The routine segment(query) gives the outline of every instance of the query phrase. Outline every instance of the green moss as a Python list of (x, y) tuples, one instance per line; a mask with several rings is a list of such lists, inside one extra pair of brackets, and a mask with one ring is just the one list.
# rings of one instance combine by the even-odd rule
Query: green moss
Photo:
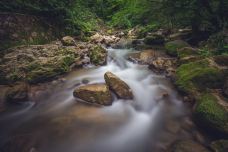
[(177, 53), (179, 58), (182, 58), (190, 56), (198, 56), (199, 54), (198, 50), (195, 49), (190, 47), (185, 47), (179, 50), (178, 51)]
[(172, 41), (165, 44), (165, 48), (167, 53), (168, 54), (172, 56), (176, 56), (179, 54), (177, 53), (178, 49), (180, 49), (186, 47), (190, 46), (189, 45), (189, 44), (181, 40), (174, 40), (176, 41)]
[(179, 88), (185, 92), (190, 93), (192, 93), (200, 89), (211, 88), (216, 88), (221, 86), (223, 82), (222, 83), (223, 77), (224, 77), (222, 72), (219, 69), (212, 67), (209, 66), (209, 62), (206, 60), (202, 60), (198, 61), (181, 65), (177, 70), (176, 77), (177, 75), (177, 79), (176, 83)]
[(100, 46), (96, 46), (94, 47), (90, 50), (89, 55), (91, 62), (96, 65), (101, 65), (105, 64), (106, 60), (107, 54), (106, 50)]
[(194, 116), (200, 125), (208, 127), (208, 129), (211, 129), (216, 130), (222, 132), (228, 133), (228, 113), (222, 106), (218, 104), (217, 98), (210, 94), (206, 93), (207, 94), (202, 95), (198, 101), (197, 103), (198, 103), (195, 110), (194, 111)]

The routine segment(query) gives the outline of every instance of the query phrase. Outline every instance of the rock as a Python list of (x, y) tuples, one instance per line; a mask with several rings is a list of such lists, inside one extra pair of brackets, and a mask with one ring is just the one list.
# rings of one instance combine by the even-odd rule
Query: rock
[(123, 99), (133, 99), (133, 95), (132, 91), (128, 85), (123, 81), (115, 75), (114, 74), (110, 72), (106, 72), (104, 76), (106, 83), (109, 87), (118, 97), (118, 98)]
[(155, 59), (162, 56), (164, 56), (166, 55), (162, 52), (150, 49), (151, 50), (145, 50), (143, 51), (130, 53), (128, 56), (128, 60), (130, 60), (130, 61), (139, 63), (144, 64), (149, 64)]
[(132, 46), (132, 40), (130, 39), (121, 38), (118, 42), (111, 45), (113, 47), (111, 48), (118, 49), (131, 48)]
[(95, 64), (96, 65), (102, 65), (106, 64), (107, 60), (107, 51), (102, 47), (98, 45), (97, 45), (93, 47), (89, 50), (89, 55), (91, 63)]
[(176, 84), (180, 90), (189, 94), (194, 94), (197, 92), (202, 92), (202, 91), (207, 89), (207, 88), (211, 89), (222, 88), (223, 84), (224, 84), (223, 79), (224, 81), (224, 76), (223, 71), (212, 65), (210, 65), (210, 61), (206, 59), (202, 60), (200, 60), (195, 62), (191, 62), (189, 63), (183, 64), (177, 68), (176, 77)]
[(182, 40), (174, 40), (176, 41), (172, 41), (165, 44), (165, 48), (167, 53), (168, 54), (172, 56), (176, 56), (179, 54), (177, 53), (179, 49), (186, 47), (187, 47), (191, 46), (186, 42)]
[(75, 41), (74, 38), (73, 38), (69, 36), (66, 36), (61, 39), (63, 40), (61, 40), (63, 45), (66, 46), (74, 46), (75, 45)]
[(163, 35), (156, 34), (152, 34), (154, 35), (148, 36), (144, 39), (144, 43), (148, 45), (160, 45), (164, 43), (165, 41), (165, 39)]
[(195, 48), (189, 47), (185, 47), (183, 48), (182, 48), (178, 50), (177, 51), (178, 57), (181, 58), (187, 57), (190, 56), (198, 56), (199, 54), (199, 50)]
[(211, 147), (214, 152), (227, 152), (228, 150), (228, 140), (219, 140), (212, 142), (210, 147)]
[(180, 141), (175, 144), (172, 149), (171, 152), (210, 152), (209, 150), (200, 144), (190, 140), (183, 140), (185, 141)]
[(107, 105), (111, 105), (112, 103), (112, 98), (111, 93), (107, 85), (105, 84), (92, 84), (83, 86), (80, 87), (75, 89), (73, 94), (74, 96), (75, 97), (90, 103), (96, 104)]
[(225, 83), (223, 88), (223, 92), (227, 97), (228, 95), (228, 78), (226, 78)]
[(207, 93), (206, 93), (202, 95), (197, 99), (197, 104), (193, 112), (194, 118), (197, 124), (203, 128), (207, 131), (211, 133), (215, 133), (222, 134), (227, 136), (228, 134), (228, 111), (219, 103), (218, 98), (211, 94)]
[(90, 37), (91, 42), (98, 44), (104, 44), (108, 46), (109, 46), (114, 43), (118, 42), (120, 39), (120, 38), (113, 35), (109, 36), (104, 35), (97, 33), (96, 34)]
[(20, 82), (16, 84), (12, 87), (7, 90), (6, 95), (6, 101), (11, 102), (24, 102), (29, 100), (29, 96), (28, 94), (29, 88), (28, 84), (27, 84), (23, 82)]
[(67, 72), (71, 70), (72, 66), (76, 61), (76, 59), (81, 61), (85, 59), (83, 54), (88, 54), (88, 50), (82, 51), (78, 48), (74, 46), (68, 46), (64, 47), (60, 44), (47, 44), (45, 45), (38, 45), (22, 46), (9, 49), (5, 55), (1, 58), (3, 62), (0, 62), (0, 83), (3, 84), (7, 82), (10, 83), (17, 81), (27, 81), (30, 83), (37, 83), (45, 81), (50, 79), (56, 76)]
[(217, 55), (219, 56), (214, 56), (213, 58), (216, 63), (221, 66), (228, 66), (228, 55)]

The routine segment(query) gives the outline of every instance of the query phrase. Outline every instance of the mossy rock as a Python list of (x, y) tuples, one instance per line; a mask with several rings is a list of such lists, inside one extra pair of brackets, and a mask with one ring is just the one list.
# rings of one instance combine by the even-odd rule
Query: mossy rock
[(151, 35), (153, 36), (148, 36), (144, 39), (144, 43), (148, 45), (156, 45), (163, 44), (165, 41), (165, 39), (163, 35)]
[(211, 67), (208, 60), (204, 59), (205, 60), (202, 60), (194, 62), (181, 65), (178, 69), (177, 67), (176, 78), (176, 84), (180, 90), (181, 90), (187, 93), (193, 93), (199, 90), (204, 90), (207, 88), (222, 88), (223, 85), (224, 75), (222, 71), (214, 67)]
[(218, 140), (213, 142), (212, 141), (211, 147), (210, 145), (211, 149), (213, 149), (214, 152), (227, 152), (228, 150), (228, 140)]
[(190, 47), (186, 47), (179, 49), (177, 53), (179, 58), (184, 58), (190, 56), (198, 56), (199, 54), (199, 53), (198, 49), (197, 49)]
[(96, 65), (104, 65), (106, 63), (107, 55), (107, 51), (102, 47), (98, 45), (95, 46), (90, 49), (89, 55), (91, 63), (95, 64)]
[(165, 48), (167, 53), (168, 54), (172, 56), (176, 56), (179, 54), (177, 53), (179, 49), (186, 47), (187, 47), (191, 46), (186, 42), (182, 40), (176, 40), (174, 41), (168, 42), (165, 44)]
[(195, 109), (194, 110), (193, 114), (196, 121), (200, 126), (205, 127), (205, 130), (215, 131), (217, 133), (222, 133), (228, 135), (228, 113), (225, 108), (218, 103), (218, 99), (214, 96), (212, 94), (206, 93), (202, 95), (201, 96), (197, 101), (197, 104)]

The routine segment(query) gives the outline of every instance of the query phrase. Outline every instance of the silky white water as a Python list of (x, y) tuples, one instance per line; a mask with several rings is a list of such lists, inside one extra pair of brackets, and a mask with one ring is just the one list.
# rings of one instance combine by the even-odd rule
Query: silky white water
[[(135, 64), (126, 60), (126, 56), (134, 50), (128, 49), (108, 49), (108, 61), (107, 65), (99, 67), (88, 67), (85, 69), (73, 72), (66, 76), (64, 82), (50, 83), (40, 94), (36, 99), (36, 104), (22, 110), (20, 108), (10, 112), (0, 117), (0, 123), (3, 124), (1, 143), (2, 147), (13, 137), (23, 135), (32, 135), (36, 143), (33, 148), (40, 152), (131, 152), (145, 152), (160, 151), (155, 148), (159, 142), (159, 137), (163, 131), (164, 125), (167, 119), (177, 119), (184, 114), (184, 108), (175, 90), (170, 83), (164, 76), (156, 74), (149, 70), (146, 65)], [(134, 100), (120, 100), (116, 98), (112, 106), (105, 107), (101, 106), (95, 106), (77, 102), (73, 96), (73, 90), (85, 82), (90, 84), (97, 83), (104, 83), (104, 73), (108, 71), (114, 73), (129, 85), (133, 92), (134, 96)], [(10, 128), (6, 126), (6, 123), (10, 124)], [(166, 97), (162, 94), (169, 94)]]

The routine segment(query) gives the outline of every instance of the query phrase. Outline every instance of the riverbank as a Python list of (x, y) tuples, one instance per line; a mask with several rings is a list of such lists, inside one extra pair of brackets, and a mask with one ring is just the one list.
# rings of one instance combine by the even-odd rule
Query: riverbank
[[(134, 63), (147, 65), (152, 71), (160, 75), (164, 75), (171, 79), (183, 96), (183, 101), (188, 105), (192, 105), (190, 107), (194, 122), (203, 130), (203, 135), (198, 132), (191, 135), (192, 129), (188, 122), (193, 123), (190, 118), (183, 119), (185, 125), (191, 128), (187, 135), (193, 136), (190, 141), (178, 142), (173, 141), (167, 146), (163, 150), (179, 151), (178, 150), (186, 151), (190, 150), (192, 146), (197, 147), (197, 151), (206, 151), (215, 150), (221, 148), (226, 149), (227, 129), (227, 106), (226, 91), (227, 87), (223, 85), (227, 76), (227, 56), (214, 56), (206, 57), (199, 54), (199, 49), (191, 47), (188, 43), (183, 40), (167, 40), (171, 42), (166, 42), (165, 37), (158, 36), (154, 38), (138, 39), (129, 32), (128, 37), (120, 39), (119, 35), (124, 37), (124, 33), (121, 32), (112, 36), (103, 36), (100, 34), (96, 34), (91, 37), (90, 42), (81, 42), (69, 37), (62, 38), (62, 41), (57, 41), (52, 44), (33, 46), (25, 46), (9, 49), (3, 58), (4, 67), (1, 70), (8, 74), (12, 74), (15, 66), (21, 67), (22, 72), (14, 73), (16, 77), (21, 75), (19, 83), (6, 89), (4, 97), (11, 103), (20, 101), (19, 103), (26, 101), (30, 101), (33, 93), (38, 93), (40, 88), (43, 94), (48, 87), (36, 87), (37, 83), (43, 82), (51, 80), (60, 74), (67, 73), (73, 69), (87, 65), (103, 65), (106, 63), (107, 53), (102, 46), (111, 46), (115, 48), (134, 47), (141, 51), (130, 53), (126, 58)], [(168, 128), (176, 133), (175, 125), (179, 127), (180, 124), (171, 122), (171, 124), (166, 124)], [(46, 85), (60, 84), (66, 82), (65, 78), (61, 78)], [(74, 85), (74, 88), (80, 85), (85, 85), (89, 82), (86, 78)], [(172, 94), (165, 92), (160, 92), (162, 97), (170, 97)], [(30, 70), (26, 70), (28, 62), (30, 64), (35, 63), (35, 67), (33, 66)], [(10, 83), (17, 80), (11, 79), (15, 76), (1, 82)], [(52, 89), (48, 88), (47, 95), (40, 95), (47, 97), (51, 94)], [(34, 71), (37, 75), (31, 78), (30, 76)], [(28, 55), (34, 53), (40, 57)], [(213, 144), (208, 143), (212, 138)], [(21, 58), (24, 54), (23, 60), (16, 60)], [(20, 66), (16, 65), (21, 62)], [(168, 137), (165, 134), (164, 138)], [(207, 136), (208, 139), (203, 139)], [(30, 82), (32, 86), (28, 85)], [(137, 74), (141, 72), (139, 70)]]

